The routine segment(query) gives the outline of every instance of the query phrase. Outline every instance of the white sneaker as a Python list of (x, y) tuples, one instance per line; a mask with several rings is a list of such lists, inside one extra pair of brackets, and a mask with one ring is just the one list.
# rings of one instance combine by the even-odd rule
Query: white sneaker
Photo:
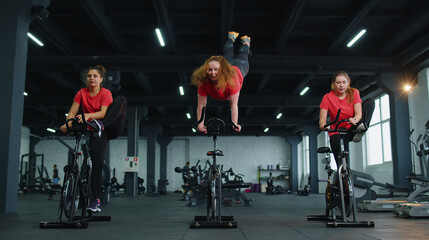
[(357, 130), (357, 132), (353, 138), (353, 142), (360, 142), (367, 129), (368, 128), (366, 128), (364, 123), (361, 123), (355, 130), (356, 132)]

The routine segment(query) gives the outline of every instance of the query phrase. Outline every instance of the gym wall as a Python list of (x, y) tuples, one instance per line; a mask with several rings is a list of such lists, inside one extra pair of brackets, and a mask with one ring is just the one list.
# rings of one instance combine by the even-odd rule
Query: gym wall
[[(250, 137), (246, 136), (234, 137), (227, 137), (219, 136), (218, 141), (217, 148), (223, 151), (226, 156), (218, 158), (218, 162), (224, 165), (224, 170), (232, 168), (235, 173), (245, 174), (244, 181), (258, 183), (257, 174), (258, 166), (262, 165), (265, 169), (268, 164), (275, 167), (278, 163), (283, 166), (290, 166), (290, 146), (283, 137)], [(188, 160), (193, 166), (199, 159), (203, 167), (207, 160), (211, 160), (206, 154), (208, 151), (213, 149), (213, 142), (211, 137), (200, 136), (196, 137), (181, 137), (173, 138), (167, 149), (167, 177), (169, 184), (166, 191), (171, 191), (180, 190), (183, 181), (180, 174), (174, 172), (174, 167), (183, 167)], [(45, 163), (51, 178), (53, 164), (58, 164), (60, 179), (64, 178), (62, 169), (67, 162), (67, 148), (56, 140), (48, 139), (50, 140), (41, 140), (36, 146), (36, 153), (45, 155)], [(116, 168), (116, 177), (119, 183), (122, 183), (124, 174), (123, 167), (123, 163), (127, 153), (127, 140), (124, 136), (120, 138), (110, 141), (110, 169)], [(139, 140), (138, 156), (140, 161), (139, 177), (144, 178), (146, 187), (147, 139), (142, 137)], [(159, 178), (160, 160), (160, 148), (158, 142), (156, 145), (156, 155), (155, 176), (156, 182)], [(74, 138), (63, 138), (69, 145), (73, 146), (74, 142)], [(186, 157), (189, 150), (189, 158)]]

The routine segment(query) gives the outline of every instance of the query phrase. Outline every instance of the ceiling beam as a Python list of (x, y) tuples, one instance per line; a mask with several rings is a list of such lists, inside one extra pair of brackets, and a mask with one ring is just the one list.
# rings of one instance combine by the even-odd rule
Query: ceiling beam
[[(240, 96), (239, 106), (242, 107), (318, 107), (321, 100), (320, 97), (311, 95), (298, 98), (296, 95), (248, 95), (244, 94)], [(136, 96), (132, 97), (128, 96), (127, 101), (129, 105), (144, 105), (150, 107), (164, 106), (165, 107), (176, 107), (181, 106), (185, 107), (190, 106), (196, 106), (197, 102), (195, 96)], [(39, 100), (49, 106), (67, 106), (71, 103), (66, 99), (58, 99), (51, 97), (39, 97)], [(224, 102), (216, 101), (212, 101), (209, 106), (228, 106)]]
[(100, 31), (105, 37), (112, 47), (119, 53), (126, 53), (125, 41), (117, 33), (117, 29), (112, 19), (108, 17), (104, 14), (105, 10), (103, 3), (99, 0), (90, 0), (92, 1), (84, 0), (79, 0), (81, 5), (95, 24)]
[(379, 0), (368, 0), (363, 4), (362, 4), (360, 8), (353, 14), (351, 16), (342, 27), (342, 28), (338, 34), (336, 34), (334, 39), (330, 46), (327, 47), (326, 54), (330, 54), (342, 44), (347, 38), (351, 38), (352, 36), (351, 35), (353, 31), (355, 31), (359, 24), (362, 20), (367, 14), (376, 4)]
[(45, 75), (51, 79), (55, 81), (60, 85), (71, 91), (76, 91), (76, 84), (65, 77), (62, 73), (56, 72), (46, 72)]
[(226, 41), (227, 37), (227, 32), (233, 30), (232, 28), (233, 24), (232, 25), (233, 19), (233, 11), (235, 3), (235, 0), (221, 0), (221, 4), (220, 9), (221, 7), (220, 32), (220, 49), (222, 49), (225, 41)]
[(415, 59), (429, 50), (429, 43), (428, 45), (429, 39), (429, 33), (426, 33), (424, 36), (414, 42), (408, 47), (403, 51), (401, 52), (397, 58), (397, 64), (402, 67), (403, 67), (411, 62)]
[(391, 27), (391, 31), (390, 35), (385, 38), (387, 40), (382, 42), (382, 45), (376, 55), (382, 56), (388, 54), (390, 54), (408, 42), (412, 36), (416, 36), (419, 32), (426, 28), (429, 21), (429, 12), (427, 7), (421, 7), (426, 5), (428, 3), (425, 1), (420, 1), (413, 7), (409, 7), (414, 11), (410, 11), (409, 14), (398, 26), (396, 21)]
[(141, 72), (134, 72), (134, 75), (140, 85), (141, 86), (142, 86), (145, 91), (151, 95), (153, 94), (153, 90), (150, 84), (150, 82), (148, 78), (145, 73)]
[[(181, 55), (161, 56), (98, 56), (95, 58), (92, 56), (28, 56), (27, 72), (52, 72), (56, 71), (65, 72), (76, 72), (70, 66), (78, 63), (81, 65), (92, 65), (100, 64), (109, 67), (113, 67), (119, 71), (124, 72), (159, 72), (166, 73), (189, 72), (206, 59), (207, 56), (199, 55)], [(340, 66), (350, 74), (377, 74), (381, 69), (388, 70), (394, 70), (396, 67), (392, 59), (379, 57), (327, 56), (301, 56), (269, 55), (255, 55), (251, 57), (252, 73), (258, 73), (265, 74), (269, 72), (273, 74), (289, 73), (294, 74), (306, 74), (310, 72), (314, 72), (314, 66), (320, 66), (322, 69), (320, 74), (333, 74)]]
[(259, 87), (258, 85), (257, 93), (259, 93), (263, 91), (268, 82), (270, 77), (271, 77), (271, 73), (267, 72), (268, 73), (264, 73), (264, 74), (259, 82)]
[(43, 21), (38, 20), (37, 17), (35, 21), (33, 21), (32, 26), (39, 32), (54, 45), (65, 55), (68, 56), (73, 54), (75, 50), (75, 46), (73, 42), (65, 35), (63, 34), (63, 30), (59, 27), (51, 20), (49, 18)]
[(282, 27), (283, 25), (283, 27), (280, 31), (279, 37), (276, 44), (274, 49), (275, 53), (279, 53), (284, 48), (292, 30), (294, 28), (297, 21), (305, 5), (306, 1), (304, 0), (294, 0), (292, 4), (287, 5), (286, 13), (284, 15), (286, 16), (283, 21)]

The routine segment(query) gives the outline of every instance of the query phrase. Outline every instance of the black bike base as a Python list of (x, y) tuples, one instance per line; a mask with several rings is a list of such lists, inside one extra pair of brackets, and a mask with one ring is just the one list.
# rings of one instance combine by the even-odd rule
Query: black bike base
[(353, 222), (335, 221), (329, 221), (331, 222), (326, 222), (326, 226), (329, 227), (333, 228), (338, 227), (374, 227), (375, 225), (373, 221), (359, 221)]
[(77, 216), (73, 218), (74, 222), (75, 220), (79, 221), (80, 220), (88, 222), (93, 221), (111, 221), (111, 216), (95, 216), (87, 217), (83, 218), (82, 216)]
[(327, 227), (335, 228), (336, 227), (374, 227), (375, 225), (373, 221), (357, 221), (351, 222), (343, 221), (341, 217), (336, 218), (338, 219), (333, 219), (332, 217), (324, 215), (308, 215), (307, 218), (308, 221), (325, 221)]
[(328, 216), (324, 215), (308, 215), (307, 218), (308, 221), (332, 221), (332, 218)]
[(42, 229), (54, 228), (57, 229), (61, 228), (64, 229), (86, 229), (88, 226), (88, 222), (84, 221), (70, 222), (72, 223), (64, 222), (46, 222), (42, 221), (41, 223), (40, 221), (39, 227)]
[(190, 228), (237, 228), (237, 222), (235, 221), (233, 216), (223, 216), (221, 217), (221, 221), (208, 221), (207, 216), (195, 216), (194, 221), (190, 224)]

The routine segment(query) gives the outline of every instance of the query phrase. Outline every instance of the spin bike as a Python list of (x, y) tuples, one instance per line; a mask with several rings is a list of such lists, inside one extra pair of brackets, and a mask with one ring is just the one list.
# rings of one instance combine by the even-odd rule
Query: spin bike
[[(226, 126), (225, 122), (218, 118), (211, 118), (206, 123), (208, 134), (213, 136), (214, 147), (212, 151), (208, 151), (207, 156), (212, 156), (213, 162), (209, 169), (209, 180), (206, 186), (207, 194), (207, 216), (195, 216), (194, 221), (190, 223), (190, 228), (237, 228), (237, 223), (232, 216), (221, 216), (222, 192), (222, 175), (220, 166), (217, 164), (216, 160), (217, 156), (224, 156), (223, 152), (217, 148), (217, 137), (221, 132), (232, 131), (232, 128), (238, 128), (232, 120), (232, 126)], [(202, 110), (201, 118), (193, 125), (193, 129), (197, 129), (199, 124), (204, 120), (205, 112), (205, 106)]]
[[(92, 164), (90, 158), (83, 159), (82, 166), (79, 166), (80, 159), (82, 154), (79, 150), (81, 140), (85, 133), (89, 132), (91, 133), (100, 130), (98, 126), (87, 121), (83, 118), (84, 122), (80, 123), (75, 117), (66, 121), (67, 132), (72, 133), (76, 139), (73, 151), (73, 161), (64, 167), (65, 174), (63, 184), (61, 191), (61, 195), (58, 218), (56, 222), (52, 222), (40, 221), (39, 228), (88, 228), (88, 221), (111, 221), (111, 216), (95, 216), (86, 210), (90, 203), (91, 197), (91, 190), (90, 185)], [(81, 214), (78, 216), (78, 209), (81, 208)], [(71, 122), (72, 128), (68, 127)]]
[[(327, 129), (324, 131), (339, 133), (341, 150), (339, 154), (343, 162), (338, 167), (337, 172), (331, 169), (330, 164), (330, 158), (329, 154), (331, 151), (329, 147), (322, 147), (318, 149), (318, 153), (325, 153), (326, 157), (322, 162), (326, 164), (325, 169), (328, 174), (327, 188), (325, 194), (326, 207), (325, 210), (325, 215), (311, 215), (307, 216), (307, 221), (325, 221), (328, 228), (329, 227), (373, 227), (375, 226), (373, 221), (357, 221), (357, 208), (354, 194), (354, 190), (352, 170), (350, 168), (347, 163), (347, 158), (348, 152), (345, 151), (344, 146), (344, 138), (348, 131), (346, 128), (339, 128), (339, 125), (344, 122), (348, 122), (348, 119), (339, 120), (341, 109), (339, 109), (335, 119), (324, 126), (326, 128), (335, 124), (335, 129)], [(341, 216), (337, 216), (335, 211), (337, 207), (340, 209)], [(356, 133), (361, 132), (366, 130), (351, 130)], [(334, 179), (335, 185), (331, 181), (332, 173)]]

